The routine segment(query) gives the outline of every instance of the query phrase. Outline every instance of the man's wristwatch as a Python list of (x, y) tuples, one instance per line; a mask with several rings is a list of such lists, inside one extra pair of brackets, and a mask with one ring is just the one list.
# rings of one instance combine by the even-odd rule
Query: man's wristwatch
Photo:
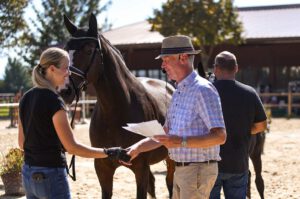
[(187, 136), (184, 135), (182, 138), (181, 147), (187, 147)]

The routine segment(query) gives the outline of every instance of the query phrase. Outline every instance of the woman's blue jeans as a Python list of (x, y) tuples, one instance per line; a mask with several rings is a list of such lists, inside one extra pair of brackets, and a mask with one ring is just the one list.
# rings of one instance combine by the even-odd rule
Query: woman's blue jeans
[(69, 184), (68, 184), (66, 168), (57, 168), (41, 167), (31, 166), (24, 164), (22, 171), (23, 183), (25, 190), (27, 199), (71, 199)]

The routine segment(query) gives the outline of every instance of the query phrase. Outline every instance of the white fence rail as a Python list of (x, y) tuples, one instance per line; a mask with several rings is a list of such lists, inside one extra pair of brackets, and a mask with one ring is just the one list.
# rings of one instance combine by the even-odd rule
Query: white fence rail
[(19, 105), (19, 103), (2, 103), (4, 104), (0, 104), (0, 107), (18, 107)]
[[(281, 108), (286, 109), (286, 116), (291, 118), (292, 114), (292, 109), (299, 108), (300, 108), (300, 104), (298, 103), (300, 98), (300, 94), (299, 92), (295, 93), (291, 92), (289, 88), (289, 92), (283, 93), (260, 93), (260, 97), (265, 98), (263, 97), (268, 97), (270, 98), (274, 96), (275, 97), (283, 97), (288, 100), (287, 101), (286, 103), (282, 104), (278, 103), (272, 104), (268, 103), (268, 102), (263, 105), (267, 108)], [(75, 117), (77, 114), (77, 120), (80, 120), (81, 123), (84, 123), (86, 118), (86, 112), (89, 111), (91, 106), (95, 105), (96, 101), (95, 99), (85, 99), (85, 95), (82, 95), (82, 99), (78, 101), (78, 107), (76, 110)], [(0, 103), (0, 108), (5, 108), (5, 107), (9, 108), (9, 116), (8, 116), (11, 120), (11, 126), (15, 126), (17, 122), (18, 110), (19, 103)], [(74, 108), (75, 102), (69, 106), (69, 110), (74, 113)]]
[[(78, 103), (78, 105), (75, 113), (74, 112), (74, 110), (75, 102), (70, 105), (69, 108), (69, 112), (73, 112), (74, 113), (75, 115), (75, 119), (79, 122), (82, 123), (86, 123), (86, 111), (89, 109), (90, 105), (94, 105), (96, 102), (96, 100), (79, 100)], [(19, 103), (2, 103), (1, 105), (0, 103), (0, 108), (9, 108), (8, 118), (10, 118), (11, 124), (7, 127), (11, 128), (12, 127), (17, 127), (18, 113), (18, 111)], [(73, 114), (69, 114), (70, 116)]]
[[(2, 103), (1, 105), (0, 103), (0, 107), (18, 107), (19, 105), (19, 103)], [(78, 104), (95, 104), (96, 102), (96, 100), (80, 100), (79, 99)], [(74, 104), (73, 102), (71, 106), (74, 106), (75, 105), (75, 101)]]

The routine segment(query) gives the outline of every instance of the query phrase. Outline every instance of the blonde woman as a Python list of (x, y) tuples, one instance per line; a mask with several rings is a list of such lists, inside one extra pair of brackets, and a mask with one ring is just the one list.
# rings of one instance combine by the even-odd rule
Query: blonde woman
[(24, 185), (26, 192), (26, 197), (30, 199), (39, 198), (71, 198), (70, 191), (67, 179), (66, 166), (66, 158), (63, 146), (68, 153), (88, 158), (106, 158), (107, 154), (111, 155), (111, 152), (115, 152), (114, 149), (106, 149), (90, 147), (77, 142), (73, 135), (68, 121), (64, 102), (58, 94), (57, 89), (64, 86), (68, 81), (69, 75), (69, 57), (67, 52), (58, 48), (49, 48), (42, 53), (38, 66), (34, 67), (32, 74), (32, 79), (34, 87), (25, 93), (20, 102), (19, 125), (19, 147), (24, 150), (25, 156), (25, 161), (22, 172)]

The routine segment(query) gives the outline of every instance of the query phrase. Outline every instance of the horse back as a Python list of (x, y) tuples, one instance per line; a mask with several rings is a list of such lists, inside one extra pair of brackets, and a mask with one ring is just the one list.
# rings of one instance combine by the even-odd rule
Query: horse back
[(145, 77), (139, 77), (138, 79), (145, 88), (148, 93), (152, 96), (156, 103), (159, 111), (160, 112), (163, 114), (163, 118), (166, 115), (167, 109), (171, 100), (172, 96), (173, 93), (175, 89), (168, 83), (158, 79), (149, 78)]

